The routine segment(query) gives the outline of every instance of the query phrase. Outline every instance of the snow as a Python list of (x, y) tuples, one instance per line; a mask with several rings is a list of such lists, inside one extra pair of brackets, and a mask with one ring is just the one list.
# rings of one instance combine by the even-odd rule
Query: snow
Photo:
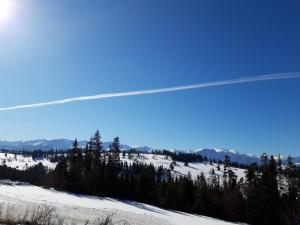
[(162, 209), (160, 208), (145, 204), (129, 201), (121, 201), (116, 199), (82, 195), (76, 195), (68, 193), (45, 189), (27, 184), (8, 181), (2, 181), (0, 184), (0, 204), (10, 204), (8, 205), (19, 209), (46, 204), (56, 208), (56, 213), (65, 218), (71, 225), (75, 220), (77, 224), (83, 223), (87, 219), (91, 220), (108, 215), (111, 215), (115, 221), (125, 220), (132, 225), (200, 225), (226, 225), (235, 224), (211, 218)]
[(236, 154), (237, 154), (237, 151), (232, 149), (228, 151), (231, 153)]
[(258, 160), (260, 159), (254, 156), (248, 156), (250, 155), (240, 153), (235, 150), (231, 149), (232, 150), (218, 148), (215, 148), (211, 149), (203, 149), (195, 153), (202, 155), (204, 157), (205, 155), (208, 159), (223, 160), (224, 160), (225, 156), (229, 156), (232, 162), (235, 162), (245, 164), (249, 164), (260, 161)]
[(0, 153), (0, 165), (4, 165), (5, 164), (9, 167), (18, 169), (19, 170), (24, 170), (27, 168), (32, 167), (40, 163), (41, 163), (46, 167), (50, 169), (55, 169), (57, 163), (51, 163), (49, 159), (43, 158), (34, 159), (31, 157), (25, 157), (22, 155), (16, 154), (10, 154)]
[[(190, 173), (193, 179), (196, 179), (198, 175), (199, 175), (203, 172), (208, 179), (211, 175), (212, 168), (214, 170), (216, 175), (219, 176), (220, 180), (222, 182), (224, 166), (220, 164), (220, 170), (218, 170), (218, 164), (214, 163), (211, 166), (210, 163), (209, 163), (204, 162), (200, 163), (188, 163), (188, 166), (184, 166), (184, 164), (185, 163), (176, 161), (176, 164), (172, 173), (174, 176), (187, 175)], [(125, 158), (120, 157), (122, 161), (127, 161), (129, 164), (134, 162), (139, 162), (147, 164), (152, 164), (156, 167), (161, 166), (168, 169), (169, 168), (172, 161), (171, 157), (165, 156), (166, 155), (146, 154), (140, 154), (140, 156), (136, 155), (131, 159), (128, 159), (127, 154)], [(245, 171), (244, 169), (236, 168), (231, 168), (233, 172), (237, 175), (238, 180), (245, 177)]]
[[(35, 150), (51, 150), (56, 149), (65, 150), (70, 148), (75, 140), (61, 139), (55, 139), (51, 140), (41, 139), (35, 139), (37, 140), (19, 141), (0, 141), (0, 149), (13, 150), (17, 150), (19, 151), (26, 150), (30, 151)], [(185, 149), (169, 149), (169, 151), (174, 152), (184, 152), (198, 154), (205, 156), (209, 159), (224, 160), (224, 156), (227, 155), (232, 159), (230, 161), (244, 164), (259, 163), (260, 161), (259, 157), (252, 154), (241, 153), (233, 149), (226, 149), (218, 147), (219, 148), (197, 148), (189, 150)], [(141, 152), (148, 153), (155, 149), (148, 146), (138, 145), (134, 145), (122, 144), (120, 149), (127, 151), (133, 148)], [(103, 149), (108, 149), (111, 142), (103, 142)], [(88, 141), (78, 141), (80, 147), (84, 147)], [(300, 157), (293, 157), (295, 163), (300, 163)], [(282, 156), (283, 163), (286, 163), (286, 157)]]
[(224, 149), (220, 148), (214, 148), (215, 152), (224, 152)]
[[(9, 204), (25, 210), (29, 206), (36, 206), (42, 204), (48, 204), (55, 207), (61, 216), (78, 221), (83, 222), (88, 219), (95, 219), (108, 215), (112, 215), (116, 221), (122, 220), (126, 220), (132, 225), (146, 224), (157, 225), (180, 225), (184, 224), (191, 225), (197, 224), (210, 225), (220, 225), (233, 224), (210, 218), (166, 210), (152, 206), (135, 202), (125, 201), (109, 198), (102, 198), (91, 196), (77, 195), (45, 189), (27, 184), (20, 184), (9, 181), (8, 183), (4, 182), (0, 182), (0, 203), (9, 203)], [(201, 163), (189, 163), (187, 167), (181, 162), (177, 162), (172, 172), (173, 176), (187, 175), (189, 172), (194, 180), (203, 172), (209, 179), (212, 168), (219, 177), (222, 182), (223, 172), (223, 165), (220, 165), (220, 172), (217, 168), (217, 164)], [(25, 157), (20, 155), (0, 153), (0, 164), (5, 164), (10, 167), (22, 170), (40, 163), (49, 168), (54, 169), (57, 163), (51, 163), (49, 159), (41, 158), (35, 160), (30, 157)], [(138, 162), (148, 164), (152, 164), (156, 167), (161, 166), (165, 168), (169, 168), (172, 162), (172, 158), (164, 155), (148, 154), (134, 154), (130, 160), (127, 153), (124, 159), (121, 153), (120, 159), (129, 163)], [(239, 179), (244, 177), (244, 169), (230, 168), (235, 172)]]
[[(188, 175), (189, 172), (194, 180), (203, 172), (208, 179), (211, 175), (212, 168), (214, 170), (216, 175), (220, 177), (220, 181), (222, 181), (224, 168), (223, 165), (220, 165), (220, 171), (218, 171), (218, 165), (214, 163), (211, 165), (208, 163), (189, 163), (188, 166), (184, 166), (184, 163), (176, 161), (176, 165), (174, 165), (174, 169), (172, 172), (173, 176)], [(6, 158), (4, 153), (0, 153), (0, 165), (6, 164), (8, 167), (15, 168), (19, 170), (24, 170), (27, 168), (37, 165), (38, 163), (42, 163), (46, 167), (50, 169), (55, 169), (57, 163), (52, 163), (48, 158), (44, 158), (32, 159), (32, 157), (25, 157), (22, 155), (17, 154), (15, 159), (15, 154), (7, 154)], [(130, 160), (127, 153), (124, 159), (121, 153), (120, 157), (122, 161), (126, 161), (130, 164), (137, 162), (154, 165), (156, 167), (162, 166), (165, 168), (169, 169), (170, 165), (173, 161), (170, 157), (164, 155), (148, 154), (145, 153), (141, 154), (133, 154), (133, 156)], [(237, 176), (238, 180), (245, 176), (244, 169), (235, 168), (231, 168)]]

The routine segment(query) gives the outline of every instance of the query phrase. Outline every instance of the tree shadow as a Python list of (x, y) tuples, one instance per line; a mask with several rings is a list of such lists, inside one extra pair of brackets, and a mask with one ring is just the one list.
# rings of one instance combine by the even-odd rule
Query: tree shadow
[(129, 201), (121, 201), (121, 202), (135, 207), (140, 209), (156, 213), (164, 215), (167, 215), (167, 212), (163, 209), (162, 209), (155, 207), (151, 208), (153, 207), (148, 207), (148, 206), (142, 203), (135, 202)]
[(32, 186), (28, 183), (19, 181), (13, 181), (5, 179), (4, 180), (0, 180), (0, 185), (15, 186)]
[(200, 170), (195, 167), (193, 167), (189, 165), (185, 167), (191, 168), (195, 170)]
[(78, 198), (94, 200), (104, 201), (104, 200), (117, 203), (122, 203), (128, 205), (144, 210), (160, 214), (165, 215), (167, 215), (167, 212), (163, 209), (161, 209), (155, 206), (147, 206), (147, 204), (136, 202), (128, 200), (124, 200), (107, 197), (94, 196), (92, 195), (79, 194), (68, 192), (61, 191), (53, 189), (49, 189), (50, 192), (57, 193), (66, 194), (72, 196), (78, 197)]

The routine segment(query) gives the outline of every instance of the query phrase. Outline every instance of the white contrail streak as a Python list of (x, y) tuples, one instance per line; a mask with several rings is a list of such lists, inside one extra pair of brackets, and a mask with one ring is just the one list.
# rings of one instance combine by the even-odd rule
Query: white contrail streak
[(195, 84), (191, 85), (179, 86), (164, 88), (153, 89), (133, 91), (126, 92), (112, 93), (103, 94), (88, 96), (83, 96), (64, 99), (52, 101), (36, 103), (32, 104), (20, 105), (9, 107), (0, 108), (0, 111), (6, 111), (22, 109), (31, 108), (41, 107), (55, 105), (64, 104), (73, 102), (100, 99), (107, 98), (120, 97), (137, 95), (150, 94), (170, 92), (193, 89), (204, 88), (208, 87), (229, 85), (243, 83), (256, 82), (261, 81), (283, 79), (287, 79), (300, 78), (300, 72), (296, 72), (292, 73), (287, 73), (273, 74), (257, 76), (247, 77), (235, 79), (217, 81)]

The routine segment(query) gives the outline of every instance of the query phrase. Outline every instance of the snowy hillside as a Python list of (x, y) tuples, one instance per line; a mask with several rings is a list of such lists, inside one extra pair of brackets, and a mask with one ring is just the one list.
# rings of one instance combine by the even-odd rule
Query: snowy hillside
[[(184, 166), (184, 164), (185, 163), (176, 161), (176, 164), (174, 165), (174, 169), (171, 173), (175, 176), (187, 175), (189, 172), (192, 176), (192, 178), (196, 179), (198, 175), (199, 175), (203, 172), (208, 179), (210, 175), (211, 177), (211, 172), (213, 169), (215, 173), (222, 181), (224, 167), (220, 164), (220, 170), (218, 170), (218, 164), (213, 163), (211, 166), (210, 164), (205, 162), (201, 163), (189, 163), (188, 166)], [(146, 154), (139, 154), (141, 155), (135, 155), (132, 159), (128, 159), (127, 155), (125, 158), (120, 157), (122, 161), (126, 161), (129, 163), (135, 162), (139, 162), (149, 164), (153, 164), (155, 167), (162, 166), (165, 168), (169, 169), (172, 162), (172, 158), (164, 155)], [(244, 169), (234, 168), (231, 169), (236, 173), (238, 180), (245, 176)]]
[(12, 168), (15, 168), (19, 170), (25, 170), (25, 169), (36, 165), (39, 163), (41, 163), (46, 167), (50, 169), (54, 169), (55, 168), (57, 163), (53, 163), (48, 159), (43, 158), (35, 159), (35, 160), (31, 157), (24, 157), (23, 155), (15, 154), (10, 154), (0, 153), (0, 165), (5, 165)]
[(0, 181), (0, 204), (4, 205), (9, 203), (9, 208), (15, 212), (38, 206), (47, 204), (56, 209), (56, 213), (65, 218), (66, 222), (70, 224), (83, 224), (87, 220), (93, 220), (107, 215), (111, 215), (115, 221), (125, 220), (131, 225), (216, 225), (226, 225), (235, 224), (211, 218), (193, 215), (180, 212), (166, 210), (149, 205), (128, 201), (122, 201), (110, 198), (101, 198), (93, 196), (89, 196), (77, 195), (45, 189), (27, 184), (5, 181)]
[[(222, 181), (223, 171), (223, 165), (220, 165), (220, 170), (218, 170), (218, 165), (213, 163), (211, 166), (209, 163), (191, 163), (190, 162), (188, 166), (184, 166), (184, 163), (176, 161), (172, 174), (175, 176), (187, 175), (189, 173), (191, 174), (193, 179), (195, 179), (203, 172), (208, 179), (211, 174), (212, 168), (216, 174)], [(41, 163), (46, 167), (50, 169), (54, 169), (58, 163), (52, 163), (49, 159), (41, 158), (35, 160), (30, 157), (25, 157), (20, 154), (10, 154), (0, 153), (0, 165), (7, 165), (8, 167), (15, 168), (19, 170), (24, 170), (29, 167), (35, 166), (39, 163)], [(132, 158), (129, 159), (127, 153), (124, 158), (120, 153), (120, 157), (122, 161), (126, 161), (130, 164), (134, 162), (138, 162), (148, 164), (152, 164), (156, 167), (162, 166), (167, 169), (169, 169), (172, 162), (172, 158), (164, 155), (148, 154), (144, 153), (142, 154), (132, 154)], [(244, 170), (237, 168), (231, 168), (237, 176), (238, 180), (244, 176)]]

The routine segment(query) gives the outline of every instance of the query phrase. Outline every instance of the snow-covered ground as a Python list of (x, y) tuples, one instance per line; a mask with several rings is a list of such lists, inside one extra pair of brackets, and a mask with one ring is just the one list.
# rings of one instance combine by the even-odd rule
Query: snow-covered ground
[[(212, 168), (218, 177), (219, 175), (221, 182), (223, 175), (223, 165), (220, 165), (220, 170), (218, 170), (218, 165), (213, 163), (213, 165), (204, 162), (202, 163), (190, 163), (185, 167), (183, 162), (175, 162), (174, 169), (171, 173), (175, 176), (186, 175), (190, 172), (192, 178), (196, 179), (198, 175), (199, 175), (203, 172), (208, 179), (211, 175)], [(54, 169), (58, 163), (53, 163), (48, 159), (42, 158), (34, 160), (32, 157), (25, 157), (19, 154), (15, 155), (16, 154), (8, 154), (0, 153), (0, 166), (5, 164), (9, 167), (16, 168), (20, 170), (24, 170), (25, 169), (36, 165), (41, 162), (44, 166), (50, 169)], [(161, 166), (168, 169), (172, 162), (172, 158), (164, 155), (148, 154), (134, 154), (132, 158), (128, 159), (128, 154), (125, 155), (124, 159), (121, 153), (120, 157), (122, 161), (126, 161), (130, 164), (134, 162), (139, 162), (147, 164), (152, 164), (156, 167)], [(231, 168), (237, 176), (238, 180), (245, 176), (244, 169), (235, 168)]]
[[(224, 167), (223, 165), (220, 165), (220, 170), (218, 170), (218, 164), (213, 163), (211, 166), (210, 163), (202, 162), (204, 163), (188, 163), (188, 166), (184, 166), (184, 162), (177, 162), (176, 160), (176, 164), (174, 166), (173, 175), (178, 176), (182, 175), (186, 175), (190, 172), (192, 178), (196, 179), (198, 175), (199, 175), (203, 172), (208, 179), (211, 175), (212, 168), (213, 169), (216, 175), (220, 177), (220, 180), (222, 180)], [(129, 163), (135, 162), (133, 161), (149, 164), (153, 164), (155, 167), (162, 166), (165, 168), (169, 168), (172, 161), (171, 157), (165, 156), (166, 155), (144, 154), (140, 154), (140, 156), (136, 155), (132, 158), (128, 160), (127, 154), (125, 158), (120, 157), (122, 161), (126, 161)], [(244, 177), (245, 175), (245, 170), (243, 169), (235, 168), (231, 168), (235, 173), (237, 176), (238, 180)]]
[(91, 221), (100, 217), (104, 217), (107, 215), (111, 215), (115, 221), (125, 220), (131, 225), (215, 225), (226, 225), (235, 224), (211, 218), (193, 215), (180, 212), (166, 210), (149, 205), (130, 201), (122, 201), (110, 198), (102, 198), (91, 196), (77, 195), (45, 189), (27, 184), (8, 181), (0, 181), (0, 205), (7, 204), (12, 208), (21, 210), (30, 207), (47, 204), (56, 209), (56, 213), (65, 218), (71, 224), (75, 221), (76, 224), (82, 224), (87, 220)]
[[(155, 225), (194, 225), (198, 224), (207, 225), (220, 225), (233, 224), (215, 219), (161, 209), (153, 206), (129, 201), (121, 201), (110, 198), (101, 198), (93, 196), (89, 196), (77, 195), (45, 189), (27, 184), (19, 184), (15, 182), (1, 182), (0, 183), (0, 205), (4, 203), (8, 204), (16, 209), (23, 210), (44, 204), (50, 205), (51, 207), (55, 207), (60, 216), (65, 217), (72, 224), (71, 220), (75, 220), (77, 224), (83, 224), (87, 220), (92, 221), (100, 217), (104, 217), (111, 214), (115, 221), (126, 220), (132, 225), (148, 224)], [(52, 170), (56, 167), (57, 163), (53, 163), (48, 159), (39, 158), (35, 160), (30, 157), (25, 157), (21, 155), (9, 154), (0, 153), (0, 165), (4, 165), (21, 170), (41, 163)], [(210, 165), (209, 163), (189, 163), (187, 167), (181, 162), (176, 162), (172, 175), (177, 176), (190, 174), (194, 179), (203, 172), (209, 178), (212, 168), (222, 181), (223, 169), (223, 164), (218, 171), (217, 164)], [(134, 162), (139, 162), (147, 164), (152, 164), (156, 167), (161, 166), (165, 168), (169, 168), (172, 162), (171, 158), (164, 155), (146, 154), (135, 154), (129, 159), (127, 153), (124, 158), (121, 153), (120, 160), (126, 161), (130, 164)], [(244, 169), (232, 168), (238, 177), (238, 179), (244, 177)]]
[(53, 163), (48, 159), (43, 158), (37, 159), (34, 160), (32, 157), (25, 157), (22, 155), (18, 154), (0, 153), (0, 165), (4, 165), (4, 164), (9, 167), (18, 169), (19, 170), (24, 170), (27, 168), (37, 165), (38, 163), (42, 163), (44, 166), (50, 168), (48, 169), (53, 169), (56, 167), (57, 163)]

